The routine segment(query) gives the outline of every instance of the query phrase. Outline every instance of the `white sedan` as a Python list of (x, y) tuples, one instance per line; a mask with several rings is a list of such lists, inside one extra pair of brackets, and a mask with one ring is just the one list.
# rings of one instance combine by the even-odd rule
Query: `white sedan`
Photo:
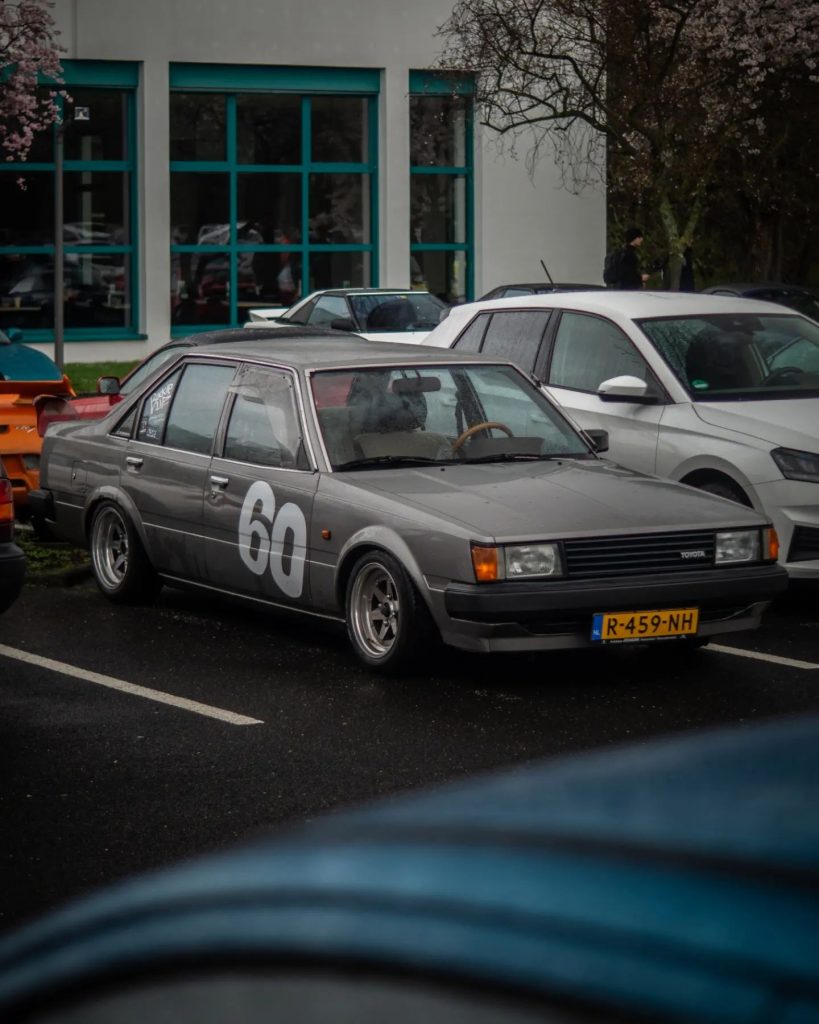
[(263, 308), (252, 310), (246, 327), (266, 326), (271, 327), (299, 324), (348, 331), (370, 340), (422, 343), (427, 335), (448, 313), (450, 307), (434, 295), (426, 291), (384, 289), (340, 288), (313, 292), (288, 308)]
[(804, 316), (774, 303), (699, 294), (599, 291), (527, 296), (472, 303), (454, 308), (423, 344), (508, 357), (532, 375), (581, 427), (608, 430), (610, 442), (609, 458), (629, 468), (674, 479), (761, 510), (774, 521), (780, 540), (780, 559), (792, 578), (819, 578), (819, 324)]

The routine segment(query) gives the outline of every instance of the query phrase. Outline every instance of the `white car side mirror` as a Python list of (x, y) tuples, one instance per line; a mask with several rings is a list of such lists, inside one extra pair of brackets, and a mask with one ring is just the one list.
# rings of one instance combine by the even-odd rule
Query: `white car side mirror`
[(645, 401), (650, 400), (646, 394), (648, 386), (646, 382), (634, 376), (624, 375), (602, 381), (597, 390), (598, 396), (605, 401)]

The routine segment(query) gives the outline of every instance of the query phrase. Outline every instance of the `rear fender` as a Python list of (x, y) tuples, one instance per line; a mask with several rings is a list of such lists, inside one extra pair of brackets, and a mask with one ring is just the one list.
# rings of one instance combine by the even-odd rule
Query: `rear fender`
[(102, 501), (110, 501), (117, 505), (126, 514), (138, 535), (145, 551), (149, 553), (146, 532), (135, 503), (125, 492), (112, 485), (104, 485), (95, 489), (91, 494), (86, 504), (83, 516), (83, 529), (86, 540), (90, 540), (90, 531), (94, 512)]

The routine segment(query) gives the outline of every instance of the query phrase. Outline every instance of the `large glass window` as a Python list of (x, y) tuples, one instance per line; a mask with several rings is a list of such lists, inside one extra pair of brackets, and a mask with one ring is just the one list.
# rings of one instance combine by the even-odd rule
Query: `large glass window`
[(64, 165), (62, 180), (64, 265), (64, 324), (67, 339), (128, 336), (137, 331), (134, 270), (136, 253), (135, 202), (134, 104), (136, 71), (133, 65), (104, 65), (65, 61), (66, 97), (58, 97), (63, 123), (38, 135), (26, 163), (0, 163), (0, 314), (4, 326), (22, 328), (28, 341), (48, 341), (53, 338), (55, 269), (54, 242), (57, 148), (61, 143)]
[(410, 240), (410, 280), (413, 288), (429, 290), (451, 304), (463, 302), (473, 298), (472, 235), (473, 174), (472, 147), (472, 101), (467, 82), (455, 82), (419, 73), (411, 74), (410, 121), (411, 196)]
[(171, 305), (174, 330), (186, 334), (192, 329), (244, 324), (253, 308), (287, 306), (315, 289), (372, 285), (376, 244), (374, 204), (376, 105), (373, 96), (323, 94), (260, 88), (258, 75), (251, 88), (217, 92), (186, 88), (190, 76), (172, 71), (171, 118)]

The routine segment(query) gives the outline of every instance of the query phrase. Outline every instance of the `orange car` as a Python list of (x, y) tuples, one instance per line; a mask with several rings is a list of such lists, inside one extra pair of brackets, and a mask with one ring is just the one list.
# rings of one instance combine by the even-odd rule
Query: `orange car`
[(42, 441), (37, 428), (37, 409), (35, 403), (39, 396), (77, 397), (69, 379), (48, 356), (19, 342), (20, 331), (0, 332), (0, 453), (12, 485), (14, 504), (17, 518), (24, 521), (30, 517), (27, 500), (29, 492), (39, 487), (39, 466)]

